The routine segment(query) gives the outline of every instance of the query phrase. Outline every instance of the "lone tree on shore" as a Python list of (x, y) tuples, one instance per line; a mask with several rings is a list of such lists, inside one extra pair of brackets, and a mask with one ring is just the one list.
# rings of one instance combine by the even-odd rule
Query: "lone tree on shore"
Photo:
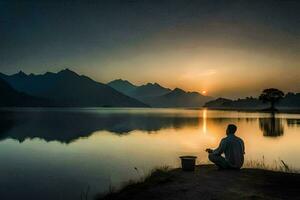
[(276, 103), (281, 99), (284, 97), (284, 92), (281, 91), (281, 90), (274, 88), (270, 88), (268, 89), (264, 89), (260, 96), (259, 95), (259, 100), (263, 101), (265, 104), (265, 102), (269, 102), (271, 105), (270, 109), (272, 112), (276, 110), (275, 107), (275, 103)]

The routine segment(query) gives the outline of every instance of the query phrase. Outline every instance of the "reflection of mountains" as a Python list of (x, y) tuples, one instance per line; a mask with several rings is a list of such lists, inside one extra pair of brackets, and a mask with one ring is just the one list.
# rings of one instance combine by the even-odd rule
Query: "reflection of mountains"
[(259, 121), (259, 126), (262, 131), (264, 136), (276, 137), (281, 136), (284, 134), (284, 127), (282, 121), (283, 120), (279, 118), (275, 118), (275, 116), (271, 116), (270, 118), (260, 118)]
[[(30, 139), (35, 138), (43, 139), (46, 141), (58, 141), (64, 143), (69, 143), (81, 137), (87, 137), (96, 131), (107, 131), (118, 134), (125, 134), (135, 130), (150, 132), (154, 132), (163, 129), (169, 128), (180, 129), (188, 127), (194, 127), (196, 128), (202, 125), (204, 119), (197, 115), (186, 115), (178, 113), (137, 113), (123, 112), (111, 113), (107, 112), (101, 113), (93, 112), (59, 111), (43, 111), (39, 112), (35, 111), (31, 112), (27, 111), (26, 112), (20, 111), (6, 112), (0, 111), (0, 140), (11, 138), (21, 142), (28, 138)], [(224, 126), (229, 123), (237, 123), (240, 121), (244, 121), (255, 124), (258, 119), (259, 126), (265, 136), (280, 136), (284, 134), (284, 127), (281, 119), (273, 117), (269, 118), (244, 118), (218, 117), (216, 118), (207, 118), (207, 123), (220, 125), (223, 124)], [(299, 119), (287, 119), (287, 125), (292, 126), (300, 126)]]
[(0, 139), (12, 138), (21, 142), (28, 138), (40, 138), (48, 141), (52, 141), (54, 140), (66, 143), (72, 142), (80, 137), (86, 137), (90, 135), (94, 132), (104, 130), (115, 133), (120, 134), (128, 133), (134, 130), (148, 131), (149, 132), (167, 128), (172, 128), (179, 129), (188, 126), (193, 126), (195, 127), (199, 125), (199, 117), (188, 117), (180, 115), (136, 114), (123, 113), (107, 114), (64, 112), (26, 112), (2, 113), (1, 111), (0, 120)]

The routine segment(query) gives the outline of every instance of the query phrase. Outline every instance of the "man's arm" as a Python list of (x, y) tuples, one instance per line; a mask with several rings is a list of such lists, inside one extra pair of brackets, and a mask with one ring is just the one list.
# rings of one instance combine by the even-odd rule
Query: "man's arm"
[(243, 152), (244, 155), (245, 153), (245, 146), (243, 140), (241, 140), (242, 144)]
[(212, 153), (216, 155), (220, 155), (224, 152), (226, 144), (226, 142), (223, 138), (220, 143), (218, 148), (214, 150), (213, 151)]

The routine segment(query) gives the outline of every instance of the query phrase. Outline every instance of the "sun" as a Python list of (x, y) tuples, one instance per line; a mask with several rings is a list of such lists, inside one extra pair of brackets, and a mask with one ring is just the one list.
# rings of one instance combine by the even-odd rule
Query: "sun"
[(204, 90), (201, 92), (203, 95), (207, 94), (207, 92), (208, 91)]

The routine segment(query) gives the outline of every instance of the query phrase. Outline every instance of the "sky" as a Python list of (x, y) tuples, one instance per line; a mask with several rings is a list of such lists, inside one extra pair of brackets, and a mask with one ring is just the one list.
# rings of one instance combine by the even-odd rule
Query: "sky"
[(44, 73), (48, 71), (57, 72), (64, 68), (68, 68), (104, 83), (120, 78), (128, 80), (137, 85), (157, 82), (166, 87), (173, 88), (177, 87), (190, 91), (207, 91), (207, 95), (233, 98), (249, 96), (257, 96), (264, 88), (275, 87), (286, 91), (300, 92), (300, 1), (294, 0), (266, 0), (262, 1), (248, 0), (168, 0), (108, 0), (66, 1), (0, 0), (0, 73), (12, 74), (21, 70), (27, 73)]

